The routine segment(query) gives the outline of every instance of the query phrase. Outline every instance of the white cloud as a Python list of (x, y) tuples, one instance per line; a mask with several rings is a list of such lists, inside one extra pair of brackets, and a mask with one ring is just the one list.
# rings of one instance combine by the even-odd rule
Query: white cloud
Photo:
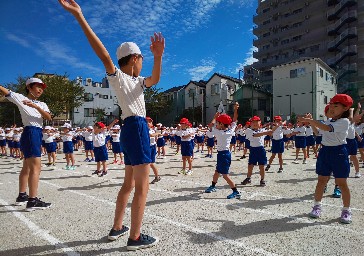
[(191, 68), (187, 70), (191, 77), (191, 80), (196, 81), (202, 80), (208, 76), (215, 68), (216, 64), (216, 62), (212, 60), (202, 60), (201, 63), (201, 65)]
[(246, 54), (246, 58), (245, 58), (243, 63), (237, 63), (237, 67), (235, 69), (235, 73), (237, 73), (240, 71), (238, 70), (243, 70), (244, 66), (250, 65), (259, 60), (253, 57), (253, 52), (259, 51), (258, 50), (258, 48), (254, 46), (252, 46)]
[(7, 35), (6, 33), (6, 38), (26, 48), (30, 48), (30, 45), (28, 41), (23, 38), (20, 37), (16, 35), (8, 33)]

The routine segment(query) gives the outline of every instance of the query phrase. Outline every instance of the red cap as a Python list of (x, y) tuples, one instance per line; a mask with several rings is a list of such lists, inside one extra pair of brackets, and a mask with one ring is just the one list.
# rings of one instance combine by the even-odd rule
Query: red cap
[(181, 118), (180, 123), (181, 124), (189, 124), (189, 120), (186, 118)]
[(254, 116), (249, 120), (254, 121), (261, 121), (260, 117), (258, 116)]
[(251, 124), (250, 120), (249, 122), (248, 120), (245, 124), (246, 126), (250, 126)]
[(187, 123), (190, 128), (192, 128), (192, 124), (189, 122)]
[(104, 123), (100, 122), (95, 123), (98, 124), (99, 127), (101, 128), (105, 128), (106, 127)]
[(216, 119), (216, 121), (220, 122), (224, 124), (229, 125), (231, 124), (232, 120), (230, 116), (226, 114), (223, 114), (219, 115)]
[(153, 119), (150, 117), (146, 117), (146, 119), (149, 123), (149, 121), (153, 122)]
[(351, 107), (353, 104), (353, 100), (349, 95), (345, 94), (337, 94), (330, 100), (329, 104), (340, 103), (346, 107)]
[(326, 114), (328, 112), (329, 108), (330, 105), (328, 103), (325, 107), (324, 112)]
[(274, 120), (282, 121), (282, 117), (278, 115), (276, 116), (274, 116)]

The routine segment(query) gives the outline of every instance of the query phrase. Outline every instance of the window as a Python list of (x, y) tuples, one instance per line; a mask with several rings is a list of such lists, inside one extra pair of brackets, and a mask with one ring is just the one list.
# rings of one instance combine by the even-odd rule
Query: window
[(297, 69), (292, 69), (294, 70), (290, 70), (290, 78), (296, 78), (297, 76)]
[(327, 82), (330, 78), (329, 75), (326, 71), (325, 74), (325, 76)]
[(103, 99), (108, 99), (108, 95), (103, 95)]
[(270, 22), (270, 20), (267, 20), (262, 23), (264, 25), (271, 23)]
[(94, 115), (94, 109), (90, 108), (84, 108), (84, 117), (93, 117)]
[(264, 99), (258, 99), (258, 110), (266, 110), (266, 100)]
[(297, 14), (302, 12), (302, 8), (298, 9), (297, 9), (292, 12), (292, 14)]
[(289, 43), (289, 39), (285, 39), (281, 41), (281, 45), (284, 45)]
[(328, 97), (326, 96), (324, 96), (324, 104), (328, 104)]
[(323, 72), (324, 74), (323, 69), (320, 68), (319, 70), (320, 74), (320, 77), (323, 78)]
[(297, 35), (299, 36), (292, 37), (292, 41), (298, 41), (302, 39), (302, 35)]
[(211, 95), (215, 95), (220, 93), (220, 85), (218, 84), (213, 84), (211, 87)]
[(264, 37), (270, 36), (270, 32), (266, 32), (268, 33), (264, 33), (263, 36)]
[(84, 97), (85, 102), (88, 102), (93, 101), (94, 97), (93, 99), (93, 94), (91, 93), (86, 93), (85, 92)]
[(298, 23), (294, 23), (292, 26), (293, 28), (300, 27), (302, 24), (302, 22), (296, 22)]
[(301, 55), (305, 54), (305, 50), (306, 50), (304, 47), (303, 49), (299, 49), (298, 52), (299, 55)]
[(331, 78), (331, 83), (334, 84), (335, 80), (333, 76)]

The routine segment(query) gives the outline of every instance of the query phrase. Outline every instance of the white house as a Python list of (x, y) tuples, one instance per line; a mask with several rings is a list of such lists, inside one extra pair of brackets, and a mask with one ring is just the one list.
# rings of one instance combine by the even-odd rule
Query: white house
[(276, 66), (272, 68), (273, 74), (273, 115), (279, 115), (288, 120), (293, 113), (297, 114), (312, 113), (314, 119), (319, 120), (324, 119), (324, 109), (326, 105), (337, 92), (337, 84), (336, 79), (337, 73), (319, 58), (303, 58), (295, 61)]
[[(201, 106), (202, 111), (204, 111), (204, 106), (206, 105), (205, 101), (206, 95), (205, 88), (206, 90), (206, 82), (202, 80), (198, 82), (194, 81), (190, 81), (184, 88), (185, 109), (189, 109), (189, 108), (193, 109)], [(202, 120), (191, 120), (195, 126), (196, 122), (204, 123), (206, 119), (204, 118), (205, 114), (206, 113), (202, 113)]]

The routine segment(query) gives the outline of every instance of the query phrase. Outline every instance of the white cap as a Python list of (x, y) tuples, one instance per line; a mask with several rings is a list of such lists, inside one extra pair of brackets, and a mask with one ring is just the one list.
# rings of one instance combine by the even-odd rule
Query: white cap
[(52, 128), (53, 127), (47, 126), (45, 126), (44, 130), (51, 130)]
[(139, 48), (135, 43), (131, 42), (124, 42), (117, 48), (117, 52), (116, 52), (118, 60), (129, 55), (134, 54), (140, 54), (141, 56), (141, 52)]
[(71, 124), (67, 123), (65, 123), (62, 127), (62, 128), (66, 128), (70, 129), (72, 127)]
[(88, 126), (87, 129), (92, 129), (93, 131), (93, 126)]
[(16, 128), (13, 130), (17, 131), (20, 131), (20, 128)]
[(44, 84), (42, 80), (38, 78), (29, 78), (26, 82), (26, 86), (33, 83), (38, 83), (43, 85), (43, 89), (47, 87), (46, 84)]
[(10, 131), (12, 129), (8, 128), (5, 128), (5, 131)]
[(115, 125), (114, 124), (113, 129), (120, 129), (120, 126), (119, 125)]

